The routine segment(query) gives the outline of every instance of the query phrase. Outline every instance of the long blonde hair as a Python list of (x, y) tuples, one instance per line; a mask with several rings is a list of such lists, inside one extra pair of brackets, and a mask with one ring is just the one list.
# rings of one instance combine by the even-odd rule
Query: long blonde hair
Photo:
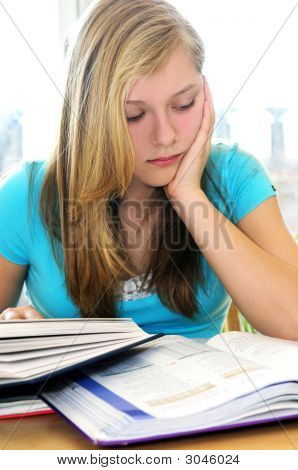
[[(204, 49), (202, 41), (195, 30), (172, 5), (162, 0), (101, 0), (92, 4), (83, 19), (77, 36), (71, 49), (64, 100), (55, 148), (48, 161), (40, 197), (40, 214), (49, 234), (54, 256), (60, 268), (64, 268), (67, 290), (72, 300), (79, 308), (82, 315), (88, 317), (115, 317), (118, 282), (136, 275), (127, 255), (127, 251), (121, 239), (117, 208), (133, 177), (134, 165), (134, 152), (128, 131), (124, 108), (124, 104), (132, 83), (141, 76), (149, 75), (156, 71), (171, 52), (181, 45), (185, 47), (197, 70), (201, 73), (204, 60)], [(152, 275), (148, 288), (154, 287), (163, 304), (172, 310), (192, 318), (199, 310), (195, 293), (198, 283), (203, 285), (203, 277), (200, 251), (186, 227), (172, 209), (168, 200), (164, 227), (158, 235), (157, 247), (152, 256), (144, 282)], [(160, 197), (166, 204), (167, 200), (164, 192), (160, 190)], [(180, 242), (172, 242), (177, 233)]]

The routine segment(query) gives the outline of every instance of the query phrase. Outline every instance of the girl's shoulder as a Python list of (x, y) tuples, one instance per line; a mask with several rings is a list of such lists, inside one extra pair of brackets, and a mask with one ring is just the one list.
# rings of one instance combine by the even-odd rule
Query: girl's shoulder
[(206, 169), (211, 178), (215, 179), (223, 187), (227, 190), (242, 184), (248, 178), (252, 178), (257, 174), (264, 175), (270, 177), (262, 161), (246, 150), (240, 147), (238, 143), (233, 143), (229, 144), (220, 142), (215, 144), (212, 144), (209, 159), (206, 165)]
[(0, 188), (7, 187), (7, 186), (12, 187), (19, 185), (23, 186), (29, 183), (30, 180), (33, 176), (42, 179), (44, 175), (47, 161), (43, 160), (28, 160), (24, 161), (22, 160), (9, 165), (0, 175)]
[(0, 175), (0, 208), (2, 223), (7, 225), (12, 224), (24, 225), (30, 223), (38, 217), (39, 198), (42, 184), (45, 173), (46, 164), (46, 160), (28, 160), (18, 162), (11, 165)]
[(29, 205), (29, 195), (36, 196), (39, 192), (44, 173), (45, 165), (46, 161), (23, 161), (9, 166), (0, 176), (0, 253), (9, 260), (14, 263), (25, 265), (30, 264), (30, 255), (32, 243), (31, 231), (34, 226), (33, 221), (37, 220), (38, 214), (38, 204), (33, 203), (31, 206), (31, 211), (28, 211)]
[(260, 161), (253, 155), (249, 152), (239, 146), (239, 144), (235, 142), (227, 143), (222, 142), (212, 143), (211, 149), (210, 156), (209, 160), (207, 164), (207, 169), (209, 164), (209, 169), (211, 172), (215, 170), (223, 172), (231, 172), (236, 171), (245, 166), (253, 167), (257, 167), (260, 165)]
[[(277, 195), (277, 191), (272, 183), (270, 176), (262, 161), (261, 161), (249, 152), (241, 148), (238, 143), (229, 144), (223, 143), (212, 144), (210, 156), (206, 166), (209, 178), (206, 185), (207, 193), (212, 201), (227, 217), (235, 223), (238, 223), (240, 219), (259, 204), (269, 197)], [(219, 192), (215, 190), (215, 185), (219, 190)]]

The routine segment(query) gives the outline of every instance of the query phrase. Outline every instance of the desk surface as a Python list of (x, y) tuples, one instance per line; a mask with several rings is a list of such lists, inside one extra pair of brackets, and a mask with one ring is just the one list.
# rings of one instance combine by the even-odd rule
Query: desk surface
[[(243, 428), (237, 430), (211, 433), (199, 436), (185, 437), (177, 439), (172, 439), (122, 447), (114, 447), (114, 449), (181, 450), (185, 449), (192, 450), (198, 449), (215, 450), (231, 449), (229, 450), (257, 449), (268, 450), (287, 449), (291, 450), (298, 449), (298, 421), (285, 421), (281, 424), (269, 424), (251, 428)], [(94, 446), (71, 425), (59, 416), (59, 414), (30, 417), (25, 418), (21, 420), (15, 419), (0, 420), (0, 449), (26, 449), (83, 450), (101, 449)]]

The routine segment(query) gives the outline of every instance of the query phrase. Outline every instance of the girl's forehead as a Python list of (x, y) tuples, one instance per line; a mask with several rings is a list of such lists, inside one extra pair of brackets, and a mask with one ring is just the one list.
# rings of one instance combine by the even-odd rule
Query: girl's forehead
[(170, 90), (173, 94), (178, 92), (185, 86), (194, 82), (198, 83), (202, 76), (195, 67), (188, 53), (182, 48), (181, 48), (170, 54), (157, 71), (149, 75), (139, 77), (133, 82), (127, 96), (127, 101), (145, 101), (141, 95), (151, 94), (157, 92), (162, 88), (167, 92)]

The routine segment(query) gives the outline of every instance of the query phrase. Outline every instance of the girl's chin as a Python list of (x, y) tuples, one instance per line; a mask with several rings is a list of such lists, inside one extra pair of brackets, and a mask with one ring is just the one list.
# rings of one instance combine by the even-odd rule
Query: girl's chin
[(165, 176), (158, 178), (151, 179), (150, 181), (144, 181), (145, 183), (146, 184), (153, 187), (162, 187), (168, 185), (174, 177), (175, 173), (170, 177), (165, 177)]

